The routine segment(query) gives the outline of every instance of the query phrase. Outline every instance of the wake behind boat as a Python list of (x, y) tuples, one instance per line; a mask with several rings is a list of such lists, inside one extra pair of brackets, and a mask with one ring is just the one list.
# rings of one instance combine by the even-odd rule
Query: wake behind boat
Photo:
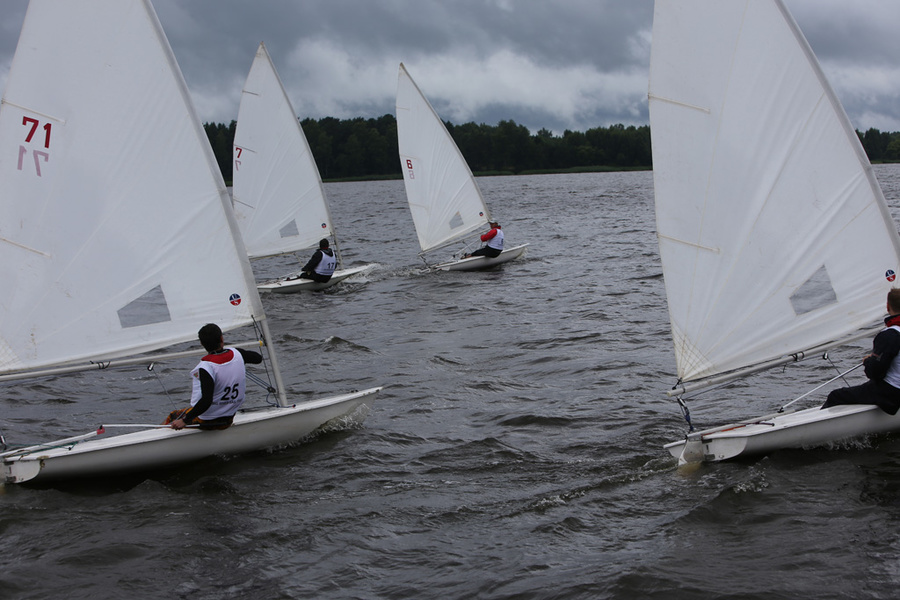
[[(221, 432), (181, 431), (138, 425), (135, 433), (99, 438), (105, 430), (0, 453), (0, 479), (11, 482), (92, 476), (166, 466), (217, 454), (235, 454), (294, 442), (334, 419), (359, 413), (379, 388), (294, 404), (288, 399), (268, 325), (224, 182), (173, 54), (149, 0), (31, 0), (0, 108), (0, 154), (18, 160), (0, 160), (0, 281), (5, 292), (0, 298), (0, 381), (100, 368), (116, 363), (155, 363), (184, 353), (128, 358), (194, 340), (199, 326), (217, 322), (225, 332), (252, 325), (265, 345), (263, 353), (273, 380), (266, 382), (278, 406), (238, 415), (234, 426)], [(153, 110), (134, 112), (151, 101)]]
[[(865, 334), (861, 330), (876, 325), (900, 263), (900, 242), (883, 194), (856, 134), (805, 39), (781, 0), (657, 0), (655, 5), (649, 91), (657, 226), (679, 381), (674, 392), (688, 417), (683, 395), (822, 352)], [(788, 448), (808, 447), (866, 434), (900, 430), (900, 417), (891, 417), (873, 405), (789, 411), (696, 432), (665, 446), (679, 461), (718, 460)]]
[(352, 276), (362, 274), (376, 265), (372, 264), (345, 269), (320, 174), (304, 133), (264, 43), (260, 43), (242, 92), (234, 143), (233, 192), (235, 214), (251, 259), (294, 253), (315, 247), (321, 239), (330, 237), (337, 260), (337, 267), (327, 282), (320, 282), (297, 273), (258, 285), (258, 290), (285, 293), (326, 289)]
[[(492, 221), (486, 204), (468, 165), (440, 118), (401, 63), (399, 71), (396, 111), (399, 153), (407, 197), (422, 252), (420, 256), (425, 260), (425, 254), (474, 237), (480, 229)], [(505, 249), (496, 257), (464, 257), (472, 251), (463, 248), (453, 260), (428, 267), (437, 270), (477, 270), (495, 267), (525, 255), (528, 243)]]

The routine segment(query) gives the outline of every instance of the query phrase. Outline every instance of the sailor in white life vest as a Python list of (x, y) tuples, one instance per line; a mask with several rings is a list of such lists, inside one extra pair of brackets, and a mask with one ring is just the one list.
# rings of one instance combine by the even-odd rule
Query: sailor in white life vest
[(199, 340), (208, 353), (192, 371), (192, 386), (191, 407), (186, 410), (177, 410), (172, 412), (166, 422), (174, 429), (179, 430), (190, 424), (198, 424), (200, 429), (225, 429), (232, 424), (234, 415), (243, 403), (245, 394), (245, 363), (258, 364), (262, 362), (262, 355), (256, 352), (225, 346), (221, 329), (215, 324), (210, 323), (202, 327), (198, 333)]
[(328, 282), (336, 269), (337, 263), (334, 252), (329, 247), (329, 243), (327, 239), (322, 239), (319, 243), (319, 248), (302, 268), (300, 278), (309, 279), (322, 283)]
[(499, 223), (495, 221), (490, 222), (491, 229), (480, 237), (481, 241), (486, 243), (484, 246), (473, 252), (469, 256), (484, 256), (492, 258), (498, 256), (502, 253), (504, 245), (504, 234)]
[(884, 320), (885, 328), (874, 337), (872, 351), (863, 361), (864, 370), (868, 380), (861, 385), (836, 388), (830, 392), (822, 408), (848, 404), (873, 404), (879, 406), (888, 415), (895, 415), (900, 407), (900, 288), (893, 288), (888, 292), (886, 309), (889, 315)]

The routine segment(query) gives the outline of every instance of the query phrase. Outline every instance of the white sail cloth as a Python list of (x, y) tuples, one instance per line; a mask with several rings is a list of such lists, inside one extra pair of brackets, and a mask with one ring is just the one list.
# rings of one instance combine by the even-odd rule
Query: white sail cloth
[(233, 192), (235, 213), (250, 257), (255, 258), (292, 252), (314, 246), (323, 238), (333, 234), (333, 227), (320, 174), (301, 126), (265, 46), (260, 43), (242, 92), (234, 144)]
[(885, 296), (900, 262), (900, 242), (881, 191), (855, 133), (797, 25), (779, 0), (656, 0), (649, 91), (658, 235), (679, 377), (687, 381), (752, 365), (834, 340), (875, 322), (884, 311)]
[(408, 201), (422, 251), (426, 252), (472, 233), (488, 223), (490, 216), (480, 191), (466, 162), (442, 121), (401, 63), (399, 73), (396, 107), (399, 153)]
[(96, 358), (109, 359), (195, 339), (198, 328), (211, 321), (228, 330), (264, 316), (249, 263), (230, 206), (230, 199), (205, 134), (197, 118), (183, 78), (153, 10), (147, 1), (99, 0), (31, 0), (0, 108), (0, 290), (0, 373)]

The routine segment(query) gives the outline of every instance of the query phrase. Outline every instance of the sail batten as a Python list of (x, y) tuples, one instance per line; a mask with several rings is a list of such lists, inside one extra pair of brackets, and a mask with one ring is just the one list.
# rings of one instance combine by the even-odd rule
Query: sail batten
[(667, 98), (650, 94), (649, 93), (648, 98), (657, 101), (669, 103), (678, 106), (702, 112), (708, 114), (712, 113), (710, 108), (698, 106), (677, 100), (678, 99)]
[(876, 323), (884, 310), (884, 299), (900, 263), (900, 243), (889, 210), (857, 136), (797, 26), (780, 1), (656, 0), (649, 92), (658, 237), (680, 380), (689, 381), (734, 372), (825, 344)]
[(0, 243), (0, 313), (0, 373), (49, 367), (83, 360), (119, 358), (195, 339), (202, 324), (214, 321), (227, 331), (265, 317), (239, 234), (226, 188), (182, 76), (152, 6), (147, 1), (91, 0), (75, 3), (58, 0), (33, 0), (29, 5), (0, 109), (0, 236), (10, 243)]

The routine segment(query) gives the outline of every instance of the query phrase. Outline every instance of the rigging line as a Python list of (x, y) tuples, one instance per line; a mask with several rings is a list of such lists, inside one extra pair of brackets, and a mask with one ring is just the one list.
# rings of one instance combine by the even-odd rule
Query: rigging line
[[(681, 395), (677, 395), (676, 399), (682, 412), (684, 418), (689, 426), (689, 433), (694, 431), (689, 410)], [(674, 386), (672, 388), (674, 391), (678, 386), (682, 384), (682, 380), (680, 377)]]
[(246, 372), (246, 377), (270, 393), (275, 393), (277, 390), (267, 382), (261, 378), (254, 374), (250, 372)]
[(686, 404), (679, 395), (676, 399), (682, 411), (683, 416), (689, 426), (689, 432), (693, 432), (694, 430), (691, 419), (690, 412)]
[[(831, 359), (827, 351), (823, 353), (823, 359), (828, 360), (834, 369), (840, 374), (840, 370), (837, 366)], [(845, 379), (843, 378), (843, 374), (841, 374), (841, 378), (844, 382), (847, 387), (850, 387), (850, 383)]]
[(460, 259), (465, 257), (466, 254), (471, 254), (470, 249), (471, 248), (477, 249), (476, 246), (480, 247), (480, 237), (477, 242), (474, 238), (470, 241), (465, 243), (462, 250), (459, 255)]
[(168, 392), (167, 389), (159, 375), (154, 368), (156, 364), (152, 362), (146, 367), (149, 372), (153, 373), (156, 379), (160, 384), (165, 394), (169, 400), (173, 407), (177, 411), (178, 407), (175, 402), (175, 401)]
[(782, 406), (778, 411), (780, 413), (784, 412), (785, 408), (798, 401), (808, 396), (814, 392), (829, 384), (864, 365), (860, 363), (843, 372), (814, 388)]
[[(268, 352), (268, 341), (254, 315), (252, 318), (253, 326), (258, 339), (262, 341), (262, 345), (266, 348), (266, 352), (260, 352), (263, 358), (262, 364), (265, 371), (267, 381), (263, 387), (267, 390), (267, 394), (264, 400), (268, 405), (277, 405), (277, 401), (273, 403), (270, 399), (273, 393), (277, 395), (277, 390), (271, 383), (272, 377), (269, 371), (267, 358)], [(263, 381), (258, 377), (245, 369), (245, 375), (256, 381)]]

